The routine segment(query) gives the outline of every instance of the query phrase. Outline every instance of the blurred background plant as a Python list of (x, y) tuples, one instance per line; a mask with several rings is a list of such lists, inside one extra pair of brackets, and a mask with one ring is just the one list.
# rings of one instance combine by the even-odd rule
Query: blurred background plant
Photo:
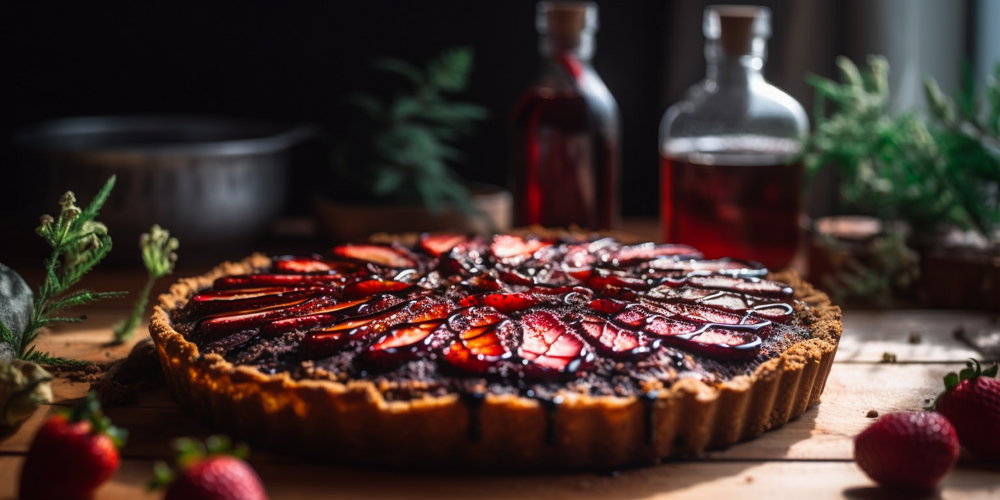
[(406, 61), (389, 58), (376, 59), (371, 65), (375, 70), (401, 78), (408, 87), (385, 95), (373, 93), (354, 93), (349, 96), (348, 105), (361, 112), (363, 119), (353, 130), (351, 136), (339, 141), (334, 152), (334, 179), (329, 193), (336, 199), (358, 201), (386, 201), (403, 204), (421, 203), (433, 213), (441, 212), (449, 204), (466, 215), (473, 215), (475, 210), (464, 182), (448, 164), (463, 160), (463, 155), (456, 147), (457, 141), (475, 131), (475, 123), (488, 117), (487, 109), (477, 104), (452, 100), (447, 96), (466, 90), (473, 65), (474, 54), (471, 48), (461, 47), (446, 50), (420, 68)]
[[(982, 257), (997, 253), (1000, 218), (1000, 63), (979, 90), (967, 65), (962, 88), (953, 98), (943, 93), (933, 78), (924, 79), (925, 98), (930, 112), (927, 116), (912, 110), (894, 116), (889, 109), (888, 63), (882, 56), (869, 56), (866, 68), (860, 69), (846, 57), (837, 58), (841, 83), (812, 75), (807, 79), (816, 91), (814, 115), (816, 125), (803, 158), (809, 180), (826, 168), (835, 169), (840, 185), (839, 214), (876, 216), (884, 230), (859, 247), (860, 255), (851, 255), (850, 247), (823, 233), (816, 224), (813, 243), (821, 249), (830, 275), (816, 278), (837, 300), (873, 306), (891, 306), (895, 294), (918, 298), (941, 295), (930, 288), (968, 288), (970, 297), (991, 290), (993, 285), (983, 282), (960, 285), (937, 283), (920, 284), (921, 259), (932, 257), (940, 261), (945, 257), (990, 261)], [(955, 297), (957, 304), (966, 299)]]
[[(825, 167), (835, 168), (840, 180), (841, 212), (871, 215), (887, 220), (905, 220), (915, 235), (933, 234), (948, 226), (975, 231), (989, 241), (995, 241), (995, 233), (1000, 217), (1000, 87), (1000, 63), (986, 83), (980, 96), (970, 71), (966, 70), (964, 87), (954, 99), (943, 94), (932, 77), (925, 80), (926, 97), (932, 113), (929, 119), (912, 110), (893, 117), (889, 112), (888, 62), (882, 56), (869, 56), (867, 68), (860, 70), (846, 57), (837, 58), (842, 83), (815, 76), (807, 78), (816, 91), (814, 115), (815, 131), (809, 142), (804, 160), (810, 180)], [(828, 101), (833, 109), (829, 114), (826, 109)]]

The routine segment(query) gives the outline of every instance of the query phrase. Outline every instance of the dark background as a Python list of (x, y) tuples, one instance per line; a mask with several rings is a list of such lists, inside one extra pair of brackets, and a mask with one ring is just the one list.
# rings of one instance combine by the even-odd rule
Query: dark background
[[(317, 2), (295, 0), (282, 2), (4, 2), (0, 10), (0, 138), (19, 127), (50, 118), (93, 115), (153, 113), (197, 113), (318, 124), (336, 139), (352, 126), (343, 104), (346, 94), (371, 87), (373, 75), (368, 66), (374, 57), (392, 56), (420, 63), (454, 45), (470, 45), (476, 50), (476, 65), (468, 93), (458, 97), (488, 106), (492, 115), (462, 147), (468, 159), (454, 168), (467, 179), (505, 184), (508, 177), (508, 119), (516, 99), (539, 73), (534, 0), (491, 2), (448, 0), (411, 1), (403, 0)], [(627, 216), (657, 216), (657, 129), (662, 112), (704, 74), (702, 12), (708, 0), (599, 0), (600, 19), (594, 65), (619, 103), (623, 119), (622, 212)], [(846, 54), (860, 62), (869, 51), (865, 41), (870, 0), (759, 0), (772, 9), (772, 29), (765, 74), (771, 82), (788, 91), (812, 111), (812, 89), (804, 82), (808, 72), (833, 77), (835, 55)], [(308, 190), (329, 166), (324, 150), (295, 164), (292, 189)], [(811, 212), (822, 211), (836, 193), (832, 186), (820, 186), (807, 201)], [(291, 197), (286, 212), (305, 212), (304, 196)], [(970, 20), (975, 14), (972, 2), (965, 2)]]
[[(0, 13), (0, 60), (2, 64), (0, 134), (5, 136), (18, 127), (50, 118), (91, 115), (145, 113), (202, 113), (320, 124), (335, 137), (349, 127), (342, 104), (345, 94), (364, 88), (372, 76), (367, 64), (375, 57), (388, 55), (421, 63), (451, 45), (469, 45), (476, 49), (476, 65), (469, 91), (462, 98), (488, 106), (492, 116), (464, 146), (468, 160), (454, 167), (468, 179), (505, 184), (508, 166), (508, 118), (517, 96), (533, 81), (539, 69), (534, 0), (491, 2), (440, 0), (422, 2), (385, 0), (376, 2), (202, 2), (198, 4), (136, 2), (112, 6), (89, 3), (6, 2)], [(596, 68), (619, 103), (623, 118), (623, 214), (656, 216), (657, 201), (657, 129), (665, 108), (703, 74), (701, 10), (706, 2), (599, 1), (601, 28), (597, 35)], [(788, 44), (783, 27), (796, 10), (793, 2), (765, 2), (774, 8), (772, 46)], [(802, 90), (801, 79), (773, 77), (783, 67), (782, 50), (772, 50), (767, 72), (775, 84)], [(295, 184), (308, 187), (316, 169), (328, 169), (322, 156), (296, 166)], [(818, 72), (832, 72), (832, 59), (817, 61)], [(303, 210), (292, 201), (289, 211)]]

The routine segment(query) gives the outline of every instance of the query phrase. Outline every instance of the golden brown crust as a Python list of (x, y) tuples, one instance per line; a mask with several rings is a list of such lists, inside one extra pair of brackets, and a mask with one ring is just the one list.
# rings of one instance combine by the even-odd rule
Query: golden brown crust
[[(208, 423), (264, 447), (348, 463), (377, 464), (409, 468), (442, 467), (485, 470), (598, 469), (695, 454), (709, 448), (725, 447), (782, 425), (819, 401), (841, 334), (841, 311), (822, 293), (803, 281), (791, 270), (771, 276), (793, 286), (796, 298), (805, 305), (813, 338), (794, 344), (781, 355), (760, 365), (753, 374), (710, 385), (695, 379), (682, 379), (660, 392), (653, 403), (637, 397), (590, 396), (566, 393), (558, 411), (548, 412), (537, 400), (511, 395), (487, 395), (477, 418), (456, 394), (405, 401), (387, 401), (373, 384), (365, 381), (295, 380), (287, 374), (266, 375), (254, 368), (232, 365), (216, 354), (199, 355), (197, 347), (174, 329), (168, 311), (182, 307), (194, 292), (208, 286), (219, 276), (247, 273), (269, 264), (267, 256), (255, 254), (240, 262), (223, 264), (203, 276), (181, 280), (159, 299), (150, 328), (168, 384), (181, 405)], [(471, 425), (479, 426), (479, 440), (469, 439)]]

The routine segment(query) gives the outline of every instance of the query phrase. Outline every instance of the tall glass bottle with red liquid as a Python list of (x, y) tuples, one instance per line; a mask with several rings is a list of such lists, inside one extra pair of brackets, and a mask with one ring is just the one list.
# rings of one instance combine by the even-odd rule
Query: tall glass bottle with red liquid
[(597, 6), (593, 3), (540, 2), (537, 9), (536, 26), (540, 34), (540, 50), (543, 60), (542, 76), (520, 99), (513, 112), (514, 148), (513, 184), (517, 225), (567, 226), (572, 224), (591, 229), (616, 229), (619, 225), (619, 159), (620, 130), (618, 105), (591, 64), (594, 48), (594, 34), (597, 29)]
[(770, 10), (764, 7), (748, 6), (708, 6), (704, 16), (705, 53), (707, 61), (705, 79), (690, 88), (684, 99), (670, 107), (663, 116), (660, 129), (661, 179), (661, 219), (665, 241), (688, 243), (704, 252), (708, 258), (730, 256), (759, 262), (771, 269), (781, 269), (791, 262), (798, 248), (803, 167), (796, 161), (808, 131), (808, 118), (802, 106), (793, 98), (764, 79), (763, 70), (766, 57), (766, 40), (770, 35)]

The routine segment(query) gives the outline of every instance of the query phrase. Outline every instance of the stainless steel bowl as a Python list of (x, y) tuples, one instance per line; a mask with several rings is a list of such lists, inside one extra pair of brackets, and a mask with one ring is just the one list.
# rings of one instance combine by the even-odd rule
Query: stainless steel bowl
[(62, 119), (26, 128), (13, 135), (17, 183), (17, 212), (28, 218), (57, 210), (56, 202), (65, 190), (73, 190), (82, 204), (87, 202), (113, 173), (118, 182), (99, 219), (107, 224), (118, 248), (130, 247), (154, 222), (170, 230), (181, 241), (183, 257), (217, 257), (241, 251), (263, 232), (286, 200), (287, 168), (290, 148), (310, 135), (310, 128), (285, 126), (257, 121), (195, 116), (110, 116)]

